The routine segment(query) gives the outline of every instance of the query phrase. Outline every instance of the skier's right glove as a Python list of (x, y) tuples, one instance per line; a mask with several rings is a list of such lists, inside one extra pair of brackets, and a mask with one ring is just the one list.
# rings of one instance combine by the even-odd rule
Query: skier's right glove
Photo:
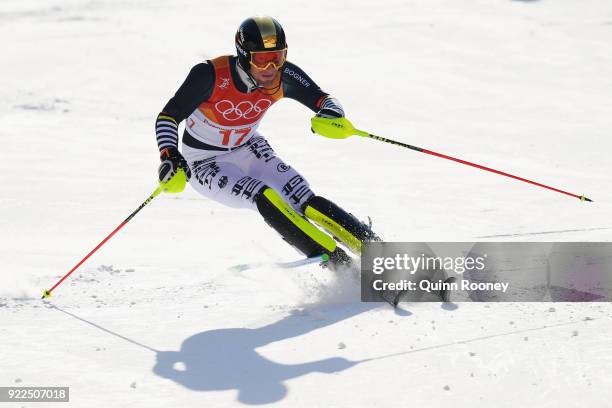
[(177, 147), (168, 147), (161, 151), (160, 155), (161, 163), (158, 170), (160, 184), (165, 191), (171, 193), (179, 193), (183, 191), (187, 182), (191, 176), (191, 172), (189, 166)]

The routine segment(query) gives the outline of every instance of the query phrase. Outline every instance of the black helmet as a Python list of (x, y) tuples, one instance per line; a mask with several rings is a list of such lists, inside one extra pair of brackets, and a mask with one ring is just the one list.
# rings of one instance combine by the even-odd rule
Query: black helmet
[(255, 51), (267, 51), (282, 50), (287, 48), (284, 30), (278, 21), (271, 17), (267, 16), (255, 16), (244, 20), (240, 25), (236, 33), (235, 42), (239, 62), (243, 69), (248, 72), (250, 68), (250, 52)]

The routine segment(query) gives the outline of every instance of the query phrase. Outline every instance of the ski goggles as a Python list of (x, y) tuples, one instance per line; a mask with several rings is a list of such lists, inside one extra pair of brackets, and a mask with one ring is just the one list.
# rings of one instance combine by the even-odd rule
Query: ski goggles
[(270, 51), (250, 51), (250, 64), (255, 68), (259, 70), (267, 70), (271, 65), (276, 69), (280, 69), (285, 62), (287, 53), (287, 48), (283, 48), (285, 49)]

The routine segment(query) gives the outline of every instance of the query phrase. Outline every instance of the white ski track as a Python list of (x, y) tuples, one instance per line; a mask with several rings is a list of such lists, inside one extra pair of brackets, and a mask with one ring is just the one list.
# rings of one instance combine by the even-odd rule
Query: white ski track
[(240, 264), (232, 266), (227, 269), (233, 272), (241, 272), (246, 270), (267, 267), (279, 268), (284, 269), (291, 269), (313, 264), (318, 264), (322, 263), (326, 261), (324, 256), (316, 256), (314, 257), (310, 257), (288, 262), (259, 262)]

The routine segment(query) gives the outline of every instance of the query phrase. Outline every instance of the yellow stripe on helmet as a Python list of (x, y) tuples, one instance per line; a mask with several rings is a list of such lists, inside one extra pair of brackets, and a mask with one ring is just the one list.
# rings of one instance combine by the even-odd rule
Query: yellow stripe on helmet
[(276, 27), (272, 18), (265, 16), (260, 16), (256, 17), (253, 17), (253, 19), (256, 23), (258, 27), (263, 41), (264, 47), (265, 49), (274, 48), (277, 46), (277, 36)]

